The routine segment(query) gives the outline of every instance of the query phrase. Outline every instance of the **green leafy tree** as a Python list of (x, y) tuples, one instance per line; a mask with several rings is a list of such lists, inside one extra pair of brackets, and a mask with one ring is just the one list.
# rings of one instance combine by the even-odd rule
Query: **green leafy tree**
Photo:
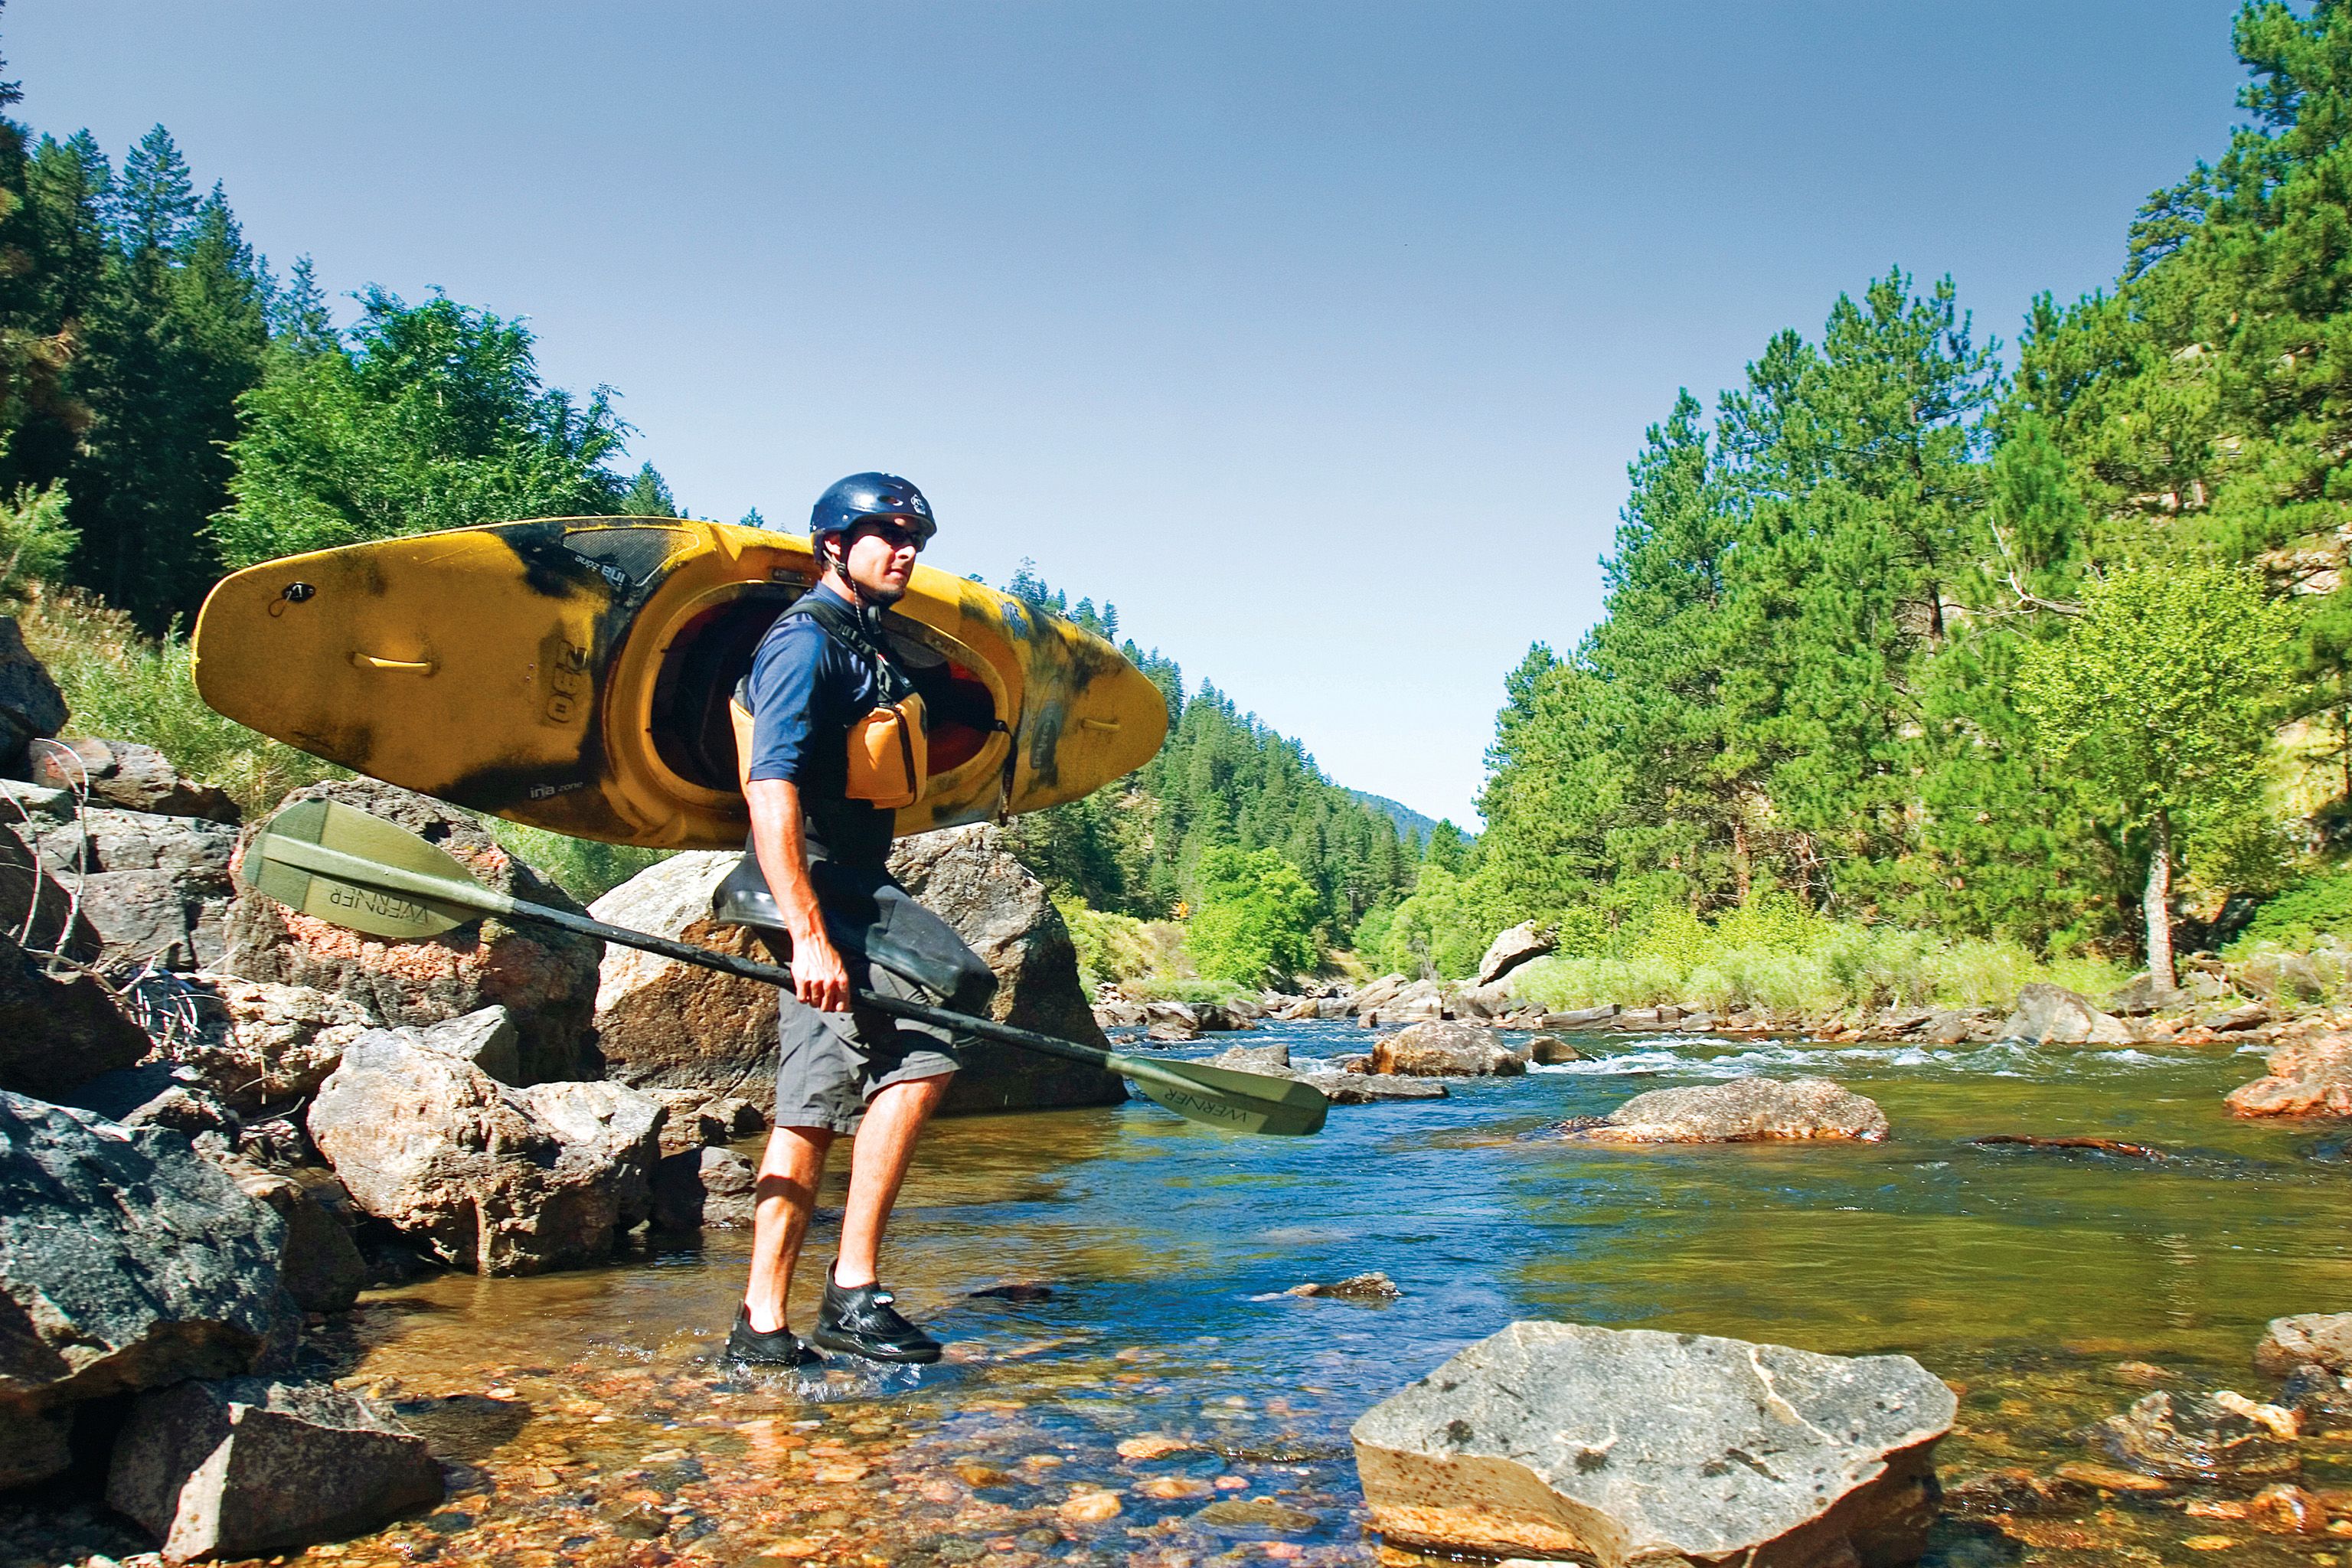
[(2148, 865), (2142, 903), (2150, 974), (2166, 988), (2174, 984), (2170, 899), (2175, 858), (2185, 847), (2193, 865), (2200, 847), (2234, 858), (2261, 833), (2261, 763), (2287, 672), (2291, 629), (2282, 610), (2267, 603), (2259, 582), (2241, 571), (2202, 563), (2118, 572), (2090, 588), (2082, 611), (2062, 637), (2028, 647), (2017, 672), (2021, 705), (2035, 721), (2045, 755), (2091, 783), (2126, 822), (2146, 829)]
[(601, 387), (583, 401), (541, 382), (531, 333), (521, 324), (437, 296), (415, 307), (372, 288), (348, 344), (273, 357), (267, 377), (241, 401), (245, 426), (230, 445), (232, 503), (213, 521), (212, 534), (228, 564), (238, 566), (285, 554), (421, 531), (536, 516), (614, 514), (628, 489), (605, 465), (622, 451), (625, 430)]
[(1188, 927), (1187, 946), (1202, 975), (1248, 985), (1287, 983), (1291, 975), (1313, 969), (1321, 958), (1315, 934), (1318, 901), (1314, 889), (1280, 852), (1270, 848), (1246, 852), (1226, 845), (1204, 852), (1194, 872), (1201, 902)]

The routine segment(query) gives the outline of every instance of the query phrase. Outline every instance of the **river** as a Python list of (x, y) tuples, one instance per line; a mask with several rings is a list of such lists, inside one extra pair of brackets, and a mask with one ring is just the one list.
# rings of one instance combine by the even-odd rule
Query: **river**
[[(1938, 1466), (1947, 1481), (1987, 1467), (2098, 1458), (2079, 1430), (2156, 1386), (2266, 1394), (2247, 1356), (2270, 1316), (2352, 1307), (2352, 1191), (2336, 1145), (2311, 1128), (2231, 1120), (2220, 1096), (2261, 1070), (2249, 1052), (1850, 1046), (1605, 1037), (1582, 1042), (1598, 1058), (1510, 1079), (1450, 1082), (1447, 1100), (1337, 1109), (1314, 1140), (1231, 1140), (1149, 1106), (946, 1121), (931, 1131), (898, 1209), (885, 1269), (908, 1311), (951, 1343), (950, 1362), (924, 1372), (759, 1379), (711, 1364), (742, 1282), (747, 1238), (726, 1231), (593, 1270), (514, 1280), (450, 1276), (372, 1295), (328, 1348), (463, 1465), (458, 1489), (437, 1513), (308, 1557), (314, 1562), (868, 1563), (1351, 1563), (1374, 1562), (1345, 1433), (1363, 1408), (1514, 1318), (1715, 1332), (1836, 1352), (1906, 1352), (1967, 1392)], [(1598, 1149), (1545, 1136), (1565, 1116), (1602, 1114), (1639, 1089), (1757, 1072), (1827, 1075), (1882, 1103), (1895, 1130), (1884, 1144)], [(1939, 1526), (1933, 1560), (1947, 1564), (2179, 1560), (2189, 1538), (2236, 1563), (2333, 1563), (2336, 1541), (2292, 1542), (2117, 1499), (2071, 1520)], [(1970, 1144), (1973, 1136), (2091, 1134), (2157, 1146), (2167, 1159)], [(1362, 1047), (1360, 1028), (1276, 1024), (1237, 1038), (1320, 1057)], [(1403, 1291), (1386, 1303), (1283, 1293), (1373, 1269)], [(2306, 1486), (2352, 1486), (2352, 1446), (2306, 1442)], [(824, 1265), (835, 1210), (822, 1209), (803, 1287)]]

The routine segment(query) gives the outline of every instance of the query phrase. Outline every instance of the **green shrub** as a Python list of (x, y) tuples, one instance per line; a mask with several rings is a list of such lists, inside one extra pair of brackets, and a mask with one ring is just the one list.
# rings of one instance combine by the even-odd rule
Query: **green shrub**
[(1187, 929), (1186, 942), (1201, 976), (1249, 988), (1314, 968), (1320, 956), (1315, 935), (1318, 900), (1304, 878), (1278, 851), (1269, 848), (1248, 853), (1225, 846), (1202, 853), (1193, 873), (1201, 902)]
[(2242, 956), (2263, 947), (2307, 951), (2322, 934), (2352, 934), (2352, 869), (2339, 869), (2305, 877), (2260, 906), (2250, 924), (2228, 947), (2228, 956)]
[(210, 710), (194, 690), (192, 650), (175, 629), (158, 643), (139, 634), (129, 616), (84, 595), (37, 595), (24, 608), (20, 623), (29, 648), (47, 664), (69, 706), (68, 733), (143, 742), (164, 753), (186, 775), (226, 791), (249, 815), (266, 812), (291, 789), (329, 778), (351, 776), (347, 771), (260, 734)]
[(42, 584), (54, 582), (66, 566), (79, 541), (79, 531), (67, 521), (68, 494), (62, 482), (37, 489), (19, 485), (11, 501), (0, 506), (0, 603), (14, 604), (29, 598)]

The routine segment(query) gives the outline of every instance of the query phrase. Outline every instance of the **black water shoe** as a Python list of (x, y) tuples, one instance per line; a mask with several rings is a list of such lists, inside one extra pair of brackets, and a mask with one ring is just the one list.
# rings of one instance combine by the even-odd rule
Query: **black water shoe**
[(770, 1332), (756, 1331), (749, 1323), (748, 1308), (740, 1307), (728, 1339), (723, 1360), (757, 1366), (794, 1368), (809, 1364), (821, 1359), (787, 1327)]
[(878, 1284), (846, 1289), (836, 1284), (829, 1268), (816, 1326), (810, 1339), (817, 1346), (877, 1361), (917, 1364), (935, 1363), (941, 1357), (941, 1345), (894, 1310), (892, 1293)]

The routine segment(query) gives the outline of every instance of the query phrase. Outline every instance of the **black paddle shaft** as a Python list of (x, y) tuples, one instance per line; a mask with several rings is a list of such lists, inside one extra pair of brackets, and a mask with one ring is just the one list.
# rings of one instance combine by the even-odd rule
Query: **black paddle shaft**
[[(557, 909), (513, 900), (512, 916), (717, 971), (794, 990), (797, 981), (785, 968), (607, 923)], [(887, 1014), (964, 1032), (1008, 1045), (1101, 1068), (1111, 1068), (1111, 1053), (1008, 1025), (856, 987), (851, 991), (855, 1001)]]

